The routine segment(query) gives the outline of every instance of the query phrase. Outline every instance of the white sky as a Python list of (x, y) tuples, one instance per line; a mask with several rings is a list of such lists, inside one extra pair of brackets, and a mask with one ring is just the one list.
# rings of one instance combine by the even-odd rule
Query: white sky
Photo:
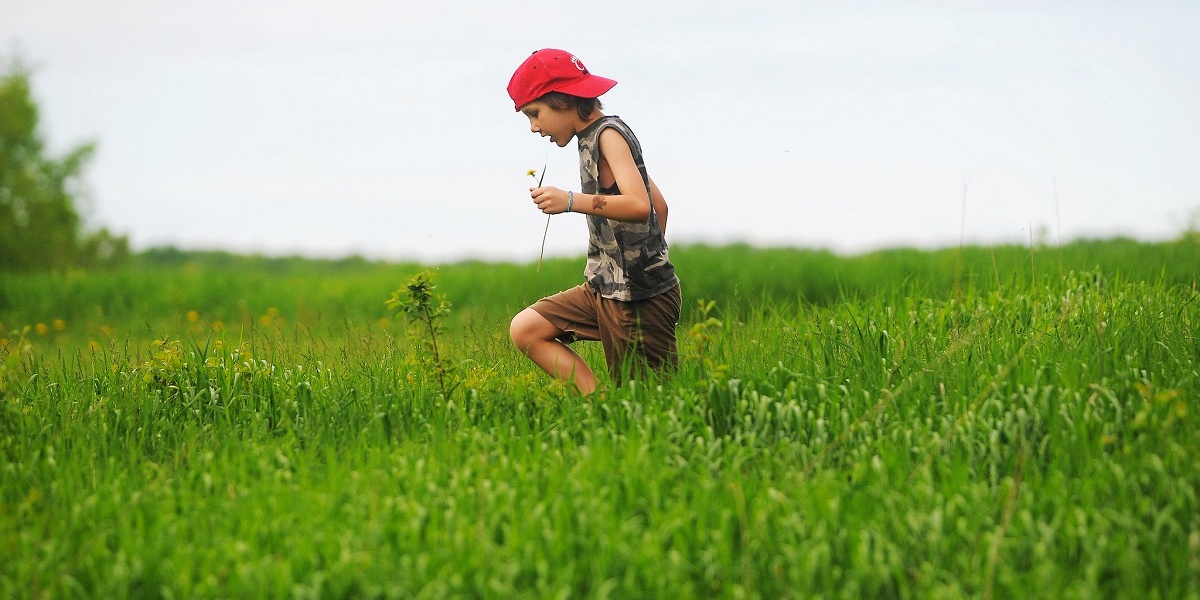
[[(671, 203), (669, 238), (672, 243), (742, 241), (859, 251), (894, 245), (944, 246), (967, 242), (1029, 242), (1031, 228), (1047, 240), (1122, 234), (1151, 239), (1176, 236), (1200, 210), (1200, 1), (917, 2), (614, 0), (604, 3), (513, 0), (344, 0), (340, 2), (233, 0), (183, 3), (142, 0), (0, 0), (0, 55), (19, 54), (35, 68), (34, 85), (50, 147), (58, 153), (87, 140), (98, 141), (98, 154), (89, 171), (93, 221), (129, 235), (137, 248), (170, 243), (189, 248), (441, 260), (469, 257), (534, 260), (546, 220), (528, 201), (526, 170), (548, 164), (547, 184), (579, 189), (575, 145), (560, 149), (528, 131), (527, 119), (514, 111), (504, 89), (513, 70), (534, 49), (557, 46), (577, 54), (592, 71), (621, 82), (605, 97), (606, 113), (621, 115), (641, 138), (650, 172)], [(547, 255), (581, 255), (586, 247), (586, 227), (578, 214), (552, 218)]]

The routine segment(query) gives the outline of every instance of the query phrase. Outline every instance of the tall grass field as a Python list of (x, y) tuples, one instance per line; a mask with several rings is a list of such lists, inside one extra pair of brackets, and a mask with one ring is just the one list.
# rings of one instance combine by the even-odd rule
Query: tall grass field
[[(1190, 234), (1172, 242), (1080, 241), (1058, 247), (1012, 246), (883, 251), (848, 257), (820, 251), (693, 246), (672, 249), (685, 295), (678, 372), (655, 380), (612, 384), (594, 397), (580, 397), (538, 371), (508, 341), (508, 319), (537, 298), (580, 282), (583, 259), (548, 260), (543, 266), (471, 262), (431, 265), (245, 257), (216, 253), (146, 252), (122, 270), (0, 276), (0, 598), (1200, 598), (1200, 239)], [(451, 306), (434, 331), (388, 308), (385, 301), (424, 270)], [(578, 350), (602, 373), (601, 349), (583, 344)]]

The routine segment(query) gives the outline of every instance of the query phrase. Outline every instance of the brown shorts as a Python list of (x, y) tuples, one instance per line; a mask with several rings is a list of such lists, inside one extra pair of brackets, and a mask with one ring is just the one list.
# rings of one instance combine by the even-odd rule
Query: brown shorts
[(538, 300), (531, 307), (564, 333), (556, 339), (568, 344), (578, 340), (601, 341), (610, 375), (617, 381), (624, 381), (626, 373), (643, 374), (646, 367), (658, 371), (675, 369), (678, 364), (676, 333), (681, 307), (681, 291), (678, 285), (657, 296), (637, 301), (622, 301), (602, 298), (586, 283)]

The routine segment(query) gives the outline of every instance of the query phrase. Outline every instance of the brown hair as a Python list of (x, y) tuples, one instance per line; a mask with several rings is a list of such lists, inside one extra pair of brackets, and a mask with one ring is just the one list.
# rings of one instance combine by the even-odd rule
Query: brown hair
[(560, 92), (550, 92), (539, 98), (552, 108), (558, 110), (574, 109), (581, 120), (587, 120), (595, 110), (603, 109), (601, 101), (597, 98), (585, 98), (571, 95)]

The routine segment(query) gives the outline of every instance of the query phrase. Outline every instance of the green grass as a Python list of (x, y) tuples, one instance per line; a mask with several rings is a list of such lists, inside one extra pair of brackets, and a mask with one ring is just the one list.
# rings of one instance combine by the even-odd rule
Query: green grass
[[(445, 399), (398, 322), (388, 321), (383, 301), (421, 266), (153, 254), (126, 271), (0, 276), (0, 323), (13, 332), (1, 350), (0, 420), (0, 595), (7, 597), (563, 597), (1200, 598), (1200, 301), (1195, 284), (1200, 246), (1187, 238), (1172, 243), (1082, 242), (1059, 248), (973, 248), (926, 252), (894, 250), (847, 258), (812, 251), (693, 247), (673, 251), (686, 293), (679, 374), (662, 382), (611, 388), (603, 402), (577, 398), (539, 373), (507, 341), (507, 319), (534, 299), (579, 281), (579, 260), (548, 261), (539, 274), (529, 265), (442, 264), (435, 282), (455, 305), (444, 337), (463, 385)], [(716, 300), (711, 343), (699, 345), (697, 298)], [(597, 348), (584, 355), (601, 366)]]

